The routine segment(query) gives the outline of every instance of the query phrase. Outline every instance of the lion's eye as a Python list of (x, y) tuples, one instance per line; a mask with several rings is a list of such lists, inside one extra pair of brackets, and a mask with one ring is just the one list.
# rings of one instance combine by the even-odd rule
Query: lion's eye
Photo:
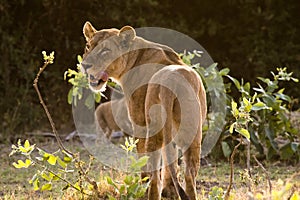
[(101, 56), (105, 55), (111, 51), (111, 50), (107, 48), (104, 48), (99, 51), (99, 55), (101, 55)]

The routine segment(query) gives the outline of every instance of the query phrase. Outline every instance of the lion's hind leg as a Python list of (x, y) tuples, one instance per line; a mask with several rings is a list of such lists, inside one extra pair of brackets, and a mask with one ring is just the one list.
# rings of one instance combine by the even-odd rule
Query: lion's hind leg
[(177, 148), (174, 148), (173, 137), (175, 136), (173, 135), (174, 127), (173, 115), (174, 109), (174, 104), (176, 101), (177, 103), (175, 94), (169, 89), (165, 87), (161, 86), (160, 94), (163, 94), (164, 98), (161, 98), (161, 104), (164, 108), (166, 113), (165, 114), (166, 120), (162, 130), (163, 130), (163, 147), (162, 151), (164, 167), (168, 170), (165, 171), (168, 173), (172, 180), (173, 184), (169, 186), (174, 186), (177, 194), (181, 199), (182, 200), (189, 200), (188, 194), (186, 193), (180, 184), (178, 179), (177, 172), (178, 165), (177, 162)]
[(196, 183), (196, 179), (198, 172), (200, 168), (201, 140), (201, 132), (198, 132), (194, 140), (191, 145), (184, 153), (185, 173), (185, 182), (186, 186), (185, 189), (191, 200), (196, 200), (197, 198)]

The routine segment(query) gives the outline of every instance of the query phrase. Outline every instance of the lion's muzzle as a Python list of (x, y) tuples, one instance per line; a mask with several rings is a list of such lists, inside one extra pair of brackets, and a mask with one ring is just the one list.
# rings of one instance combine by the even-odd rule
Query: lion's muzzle
[(109, 79), (107, 72), (103, 71), (100, 72), (95, 74), (96, 75), (89, 74), (89, 82), (90, 86), (91, 86), (96, 89), (102, 88), (101, 87), (104, 83), (108, 81), (108, 77)]

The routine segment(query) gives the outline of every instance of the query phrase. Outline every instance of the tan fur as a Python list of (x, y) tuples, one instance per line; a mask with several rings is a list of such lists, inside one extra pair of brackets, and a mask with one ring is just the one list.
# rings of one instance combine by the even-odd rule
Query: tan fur
[[(108, 139), (112, 139), (111, 136), (113, 132), (117, 131), (121, 131), (123, 132), (126, 137), (127, 135), (132, 133), (132, 126), (129, 119), (128, 115), (128, 111), (126, 105), (125, 98), (120, 98), (122, 99), (118, 99), (102, 103), (97, 107), (95, 111), (95, 115), (96, 121), (100, 127), (102, 132), (105, 134)], [(112, 111), (112, 107), (113, 105), (113, 109)]]
[[(84, 26), (83, 30), (87, 43), (86, 50), (83, 57), (82, 70), (88, 74), (90, 78), (90, 85), (93, 90), (99, 90), (103, 88), (105, 84), (107, 76), (113, 79), (120, 84), (123, 90), (128, 108), (129, 116), (133, 126), (134, 137), (141, 139), (137, 147), (138, 153), (142, 154), (150, 155), (147, 169), (151, 174), (146, 173), (142, 175), (150, 175), (151, 184), (148, 190), (148, 199), (154, 200), (161, 199), (162, 185), (165, 187), (163, 193), (173, 197), (177, 194), (182, 199), (196, 199), (196, 178), (200, 165), (200, 156), (202, 133), (202, 124), (206, 115), (206, 98), (204, 88), (200, 78), (191, 68), (185, 65), (177, 54), (170, 48), (166, 46), (148, 41), (135, 35), (134, 29), (130, 26), (126, 26), (121, 29), (104, 29), (97, 32), (88, 21)], [(174, 162), (178, 150), (172, 146), (173, 142), (182, 149), (185, 163), (185, 189), (182, 188), (177, 176), (177, 158)], [(159, 169), (161, 165), (161, 157), (165, 166), (162, 171), (163, 175)], [(156, 105), (162, 105), (163, 109)], [(189, 85), (187, 88), (185, 81)]]

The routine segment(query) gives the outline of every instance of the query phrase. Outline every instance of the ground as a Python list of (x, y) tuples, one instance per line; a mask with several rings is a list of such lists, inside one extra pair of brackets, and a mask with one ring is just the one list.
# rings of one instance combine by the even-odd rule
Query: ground
[[(29, 169), (15, 169), (11, 164), (21, 157), (16, 156), (8, 157), (10, 150), (10, 144), (0, 144), (0, 154), (1, 158), (0, 167), (0, 199), (52, 199), (77, 199), (69, 197), (71, 193), (68, 195), (60, 190), (63, 186), (63, 184), (57, 184), (51, 192), (44, 192), (34, 191), (32, 187), (28, 182), (31, 178), (34, 172)], [(234, 170), (234, 183), (231, 193), (234, 199), (248, 199), (251, 195), (255, 197), (254, 199), (259, 199), (259, 193), (267, 197), (269, 193), (269, 189), (268, 180), (265, 172), (257, 164), (253, 164), (251, 170), (252, 178), (248, 177), (244, 166), (236, 163)], [(197, 181), (197, 188), (200, 199), (208, 199), (208, 197), (217, 197), (220, 190), (226, 191), (229, 183), (230, 169), (228, 162), (224, 161), (216, 163), (212, 161), (208, 161), (211, 164), (202, 166)], [(294, 166), (278, 163), (264, 163), (265, 167), (269, 173), (272, 186), (273, 200), (276, 194), (283, 193), (283, 195), (278, 199), (288, 199), (293, 191), (300, 193), (300, 178), (299, 171), (300, 165)], [(88, 158), (88, 153), (81, 144), (80, 141), (75, 139), (75, 140), (63, 143), (74, 152), (81, 152), (81, 158)], [(40, 147), (51, 152), (55, 151), (58, 148), (54, 139), (49, 137), (46, 142), (44, 139), (34, 141)], [(99, 163), (95, 161), (92, 174), (95, 178), (104, 181), (100, 174), (111, 173), (109, 169), (105, 168)]]

